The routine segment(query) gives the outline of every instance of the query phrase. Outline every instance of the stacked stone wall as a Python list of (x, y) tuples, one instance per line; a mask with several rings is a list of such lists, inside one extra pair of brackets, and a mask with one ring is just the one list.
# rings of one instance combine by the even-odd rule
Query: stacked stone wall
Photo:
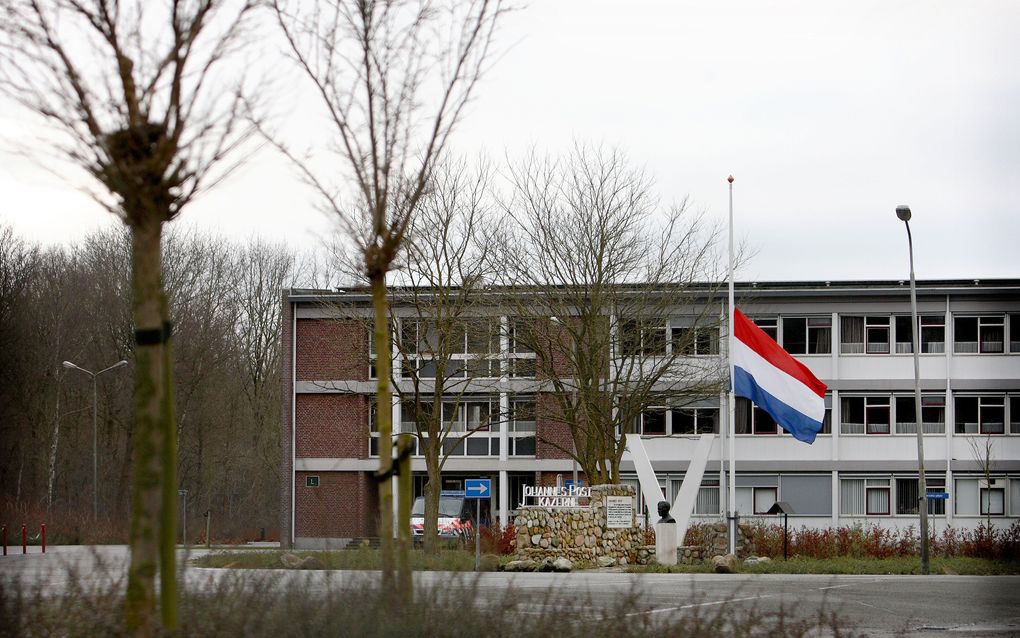
[[(683, 546), (678, 549), (678, 561), (682, 564), (696, 564), (711, 560), (713, 556), (729, 554), (729, 545), (727, 524), (723, 522), (705, 524), (704, 528), (707, 538), (702, 545)], [(741, 559), (746, 558), (755, 554), (755, 548), (751, 536), (751, 529), (749, 525), (741, 524), (738, 528), (738, 535), (736, 547), (736, 556)]]
[[(517, 532), (515, 547), (518, 560), (541, 560), (547, 558), (564, 557), (573, 562), (604, 564), (634, 564), (647, 555), (644, 530), (636, 525), (636, 516), (632, 514), (631, 526), (627, 528), (608, 529), (606, 517), (606, 496), (629, 496), (636, 501), (634, 487), (625, 485), (601, 485), (592, 487), (589, 507), (565, 509), (529, 506), (522, 507), (514, 522)], [(636, 513), (636, 504), (632, 511)]]

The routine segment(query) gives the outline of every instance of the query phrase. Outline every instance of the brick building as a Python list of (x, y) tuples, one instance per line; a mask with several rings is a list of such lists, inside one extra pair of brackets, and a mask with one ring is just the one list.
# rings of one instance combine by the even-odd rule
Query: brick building
[[(764, 513), (777, 499), (791, 503), (797, 513), (790, 524), (818, 526), (863, 522), (892, 526), (916, 524), (917, 476), (909, 286), (900, 280), (857, 282), (785, 282), (738, 285), (738, 306), (828, 385), (826, 428), (811, 447), (794, 440), (752, 404), (739, 400), (734, 428), (737, 465), (736, 509), (747, 517)], [(987, 519), (1000, 526), (1020, 518), (1020, 280), (955, 280), (918, 282), (923, 403), (922, 416), (929, 490), (949, 493), (949, 499), (930, 503), (933, 527), (974, 525)], [(283, 403), (281, 485), (281, 539), (300, 547), (340, 546), (352, 538), (377, 535), (378, 506), (374, 479), (380, 445), (373, 427), (375, 380), (370, 334), (370, 299), (365, 291), (322, 291), (286, 290), (283, 301)], [(514, 345), (511, 318), (491, 308), (487, 315), (502, 326), (502, 336), (476, 351), (469, 335), (463, 356), (465, 377), (452, 418), (469, 436), (454, 446), (443, 473), (443, 489), (460, 489), (465, 478), (491, 477), (494, 490), (493, 509), (503, 523), (519, 504), (523, 486), (572, 480), (576, 467), (567, 454), (571, 436), (564, 426), (547, 418), (551, 398), (534, 377), (533, 353)], [(719, 519), (726, 510), (727, 417), (725, 395), (702, 397), (681, 407), (649, 405), (636, 424), (667, 498), (675, 496), (691, 456), (691, 436), (711, 431), (716, 436), (694, 513), (703, 520)], [(725, 336), (715, 332), (689, 355), (710, 362), (724, 362)], [(398, 397), (391, 407), (395, 431), (414, 431), (413, 416)], [(686, 324), (680, 316), (662, 318), (662, 349), (670, 348), (671, 336)], [(413, 334), (411, 313), (398, 305), (394, 307), (402, 337)], [(420, 495), (425, 481), (423, 458), (413, 458), (415, 492)], [(624, 481), (638, 486), (632, 464), (624, 457)], [(499, 427), (478, 427), (494, 414), (502, 415)]]

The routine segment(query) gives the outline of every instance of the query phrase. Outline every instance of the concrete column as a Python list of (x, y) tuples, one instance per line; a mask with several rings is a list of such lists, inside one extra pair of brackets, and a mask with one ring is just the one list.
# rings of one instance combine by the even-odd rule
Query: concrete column
[(500, 470), (497, 488), (498, 496), (499, 522), (502, 529), (507, 527), (509, 520), (509, 494), (510, 490), (507, 470)]

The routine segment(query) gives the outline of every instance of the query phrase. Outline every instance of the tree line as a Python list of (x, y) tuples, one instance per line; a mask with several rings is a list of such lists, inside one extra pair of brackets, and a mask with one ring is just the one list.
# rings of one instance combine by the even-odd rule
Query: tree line
[[(52, 542), (125, 542), (130, 499), (133, 437), (132, 394), (135, 378), (131, 313), (129, 235), (121, 229), (95, 233), (68, 247), (44, 247), (21, 239), (9, 227), (0, 229), (0, 440), (0, 484), (4, 524), (48, 522)], [(245, 539), (274, 534), (278, 515), (280, 398), (279, 366), (281, 290), (295, 282), (322, 281), (324, 271), (310, 258), (303, 258), (285, 246), (255, 239), (242, 244), (183, 230), (164, 238), (164, 275), (175, 347), (173, 357), (179, 454), (178, 465), (179, 489), (187, 490), (189, 538), (194, 543), (204, 531), (204, 512), (210, 511), (213, 539)], [(95, 373), (123, 359), (130, 363), (96, 378), (98, 485), (93, 485), (93, 382), (87, 374), (61, 364), (67, 361)], [(98, 505), (98, 521), (92, 521), (93, 488)]]

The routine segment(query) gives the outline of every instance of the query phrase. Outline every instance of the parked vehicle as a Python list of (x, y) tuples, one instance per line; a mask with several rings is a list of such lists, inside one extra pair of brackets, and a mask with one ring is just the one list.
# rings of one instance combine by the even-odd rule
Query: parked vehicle
[[(455, 540), (463, 543), (473, 539), (475, 531), (474, 522), (477, 504), (475, 499), (466, 499), (464, 491), (442, 491), (440, 495), (438, 525), (439, 538), (443, 540)], [(424, 534), (425, 500), (424, 496), (419, 496), (414, 501), (411, 513), (411, 524), (413, 541), (416, 545), (423, 542)], [(481, 502), (482, 525), (488, 524), (491, 518), (489, 500), (484, 498)]]

